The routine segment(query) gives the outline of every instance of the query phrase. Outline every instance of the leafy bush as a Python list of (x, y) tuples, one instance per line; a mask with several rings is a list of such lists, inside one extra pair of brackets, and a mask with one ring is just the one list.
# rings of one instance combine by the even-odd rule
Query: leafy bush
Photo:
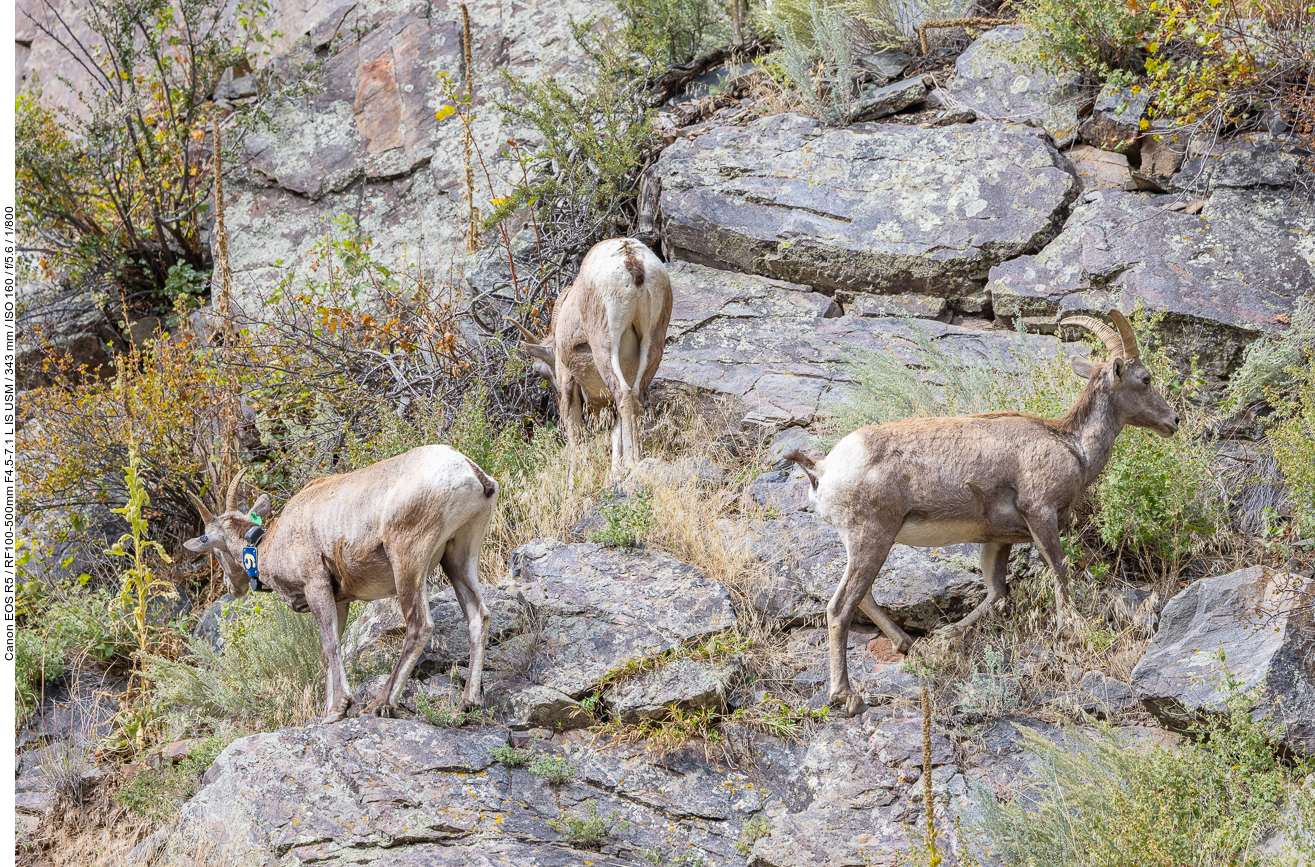
[(590, 800), (587, 804), (586, 814), (582, 816), (575, 816), (562, 811), (560, 820), (548, 819), (547, 823), (552, 829), (566, 836), (571, 845), (579, 848), (598, 849), (616, 832), (626, 828), (628, 823), (618, 820), (617, 811), (612, 811), (605, 816), (598, 815), (596, 802)]
[(544, 754), (536, 755), (527, 767), (531, 774), (543, 781), (552, 785), (562, 785), (573, 779), (577, 772), (575, 765), (565, 758)]
[(741, 855), (748, 856), (757, 840), (770, 835), (771, 831), (771, 819), (767, 816), (760, 813), (751, 818), (743, 823), (740, 838), (735, 844), (735, 848)]
[(76, 582), (66, 582), (36, 593), (33, 588), (22, 591), (24, 612), (17, 625), (15, 639), (15, 688), (16, 716), (21, 721), (27, 720), (38, 707), (44, 683), (60, 675), (68, 664), (84, 659), (105, 663), (127, 654), (135, 642), (125, 619), (113, 615), (114, 598), (108, 590), (92, 590)]
[(1301, 778), (1311, 770), (1305, 762), (1290, 767), (1277, 760), (1268, 716), (1254, 720), (1250, 709), (1255, 696), (1244, 695), (1231, 680), (1228, 709), (1193, 728), (1197, 741), (1185, 741), (1179, 748), (1140, 748), (1114, 729), (1103, 726), (1094, 733), (1066, 731), (1066, 743), (1056, 744), (1025, 727), (1018, 727), (1027, 749), (1037, 756), (1037, 764), (1027, 772), (1019, 793), (1002, 803), (980, 786), (976, 796), (982, 813), (981, 829), (1007, 864), (1044, 864), (1059, 867), (1206, 867), (1271, 863), (1257, 848), (1267, 830), (1315, 820), (1315, 793), (1301, 787)]
[(1280, 421), (1268, 432), (1275, 459), (1287, 485), (1296, 523), (1301, 532), (1315, 531), (1315, 367), (1309, 359), (1302, 367), (1290, 369), (1298, 389), (1291, 402), (1280, 404)]
[(51, 24), (39, 15), (32, 19), (39, 31), (80, 63), (89, 73), (84, 93), (85, 114), (41, 107), (38, 92), (20, 94), (17, 107), (16, 164), (19, 226), (52, 271), (69, 271), (74, 282), (98, 282), (107, 276), (131, 304), (136, 296), (158, 296), (175, 264), (183, 263), (198, 272), (208, 269), (209, 250), (200, 237), (208, 193), (206, 152), (198, 146), (212, 118), (211, 94), (227, 68), (247, 68), (262, 37), (260, 29), (269, 7), (265, 0), (239, 3), (236, 10), (212, 0), (143, 0), (90, 0), (80, 17), (93, 35), (86, 42), (60, 19)]
[(626, 55), (641, 58), (648, 69), (635, 71), (649, 74), (658, 66), (673, 67), (687, 64), (708, 50), (728, 44), (730, 39), (729, 20), (726, 4), (715, 0), (619, 0), (616, 7), (622, 18), (621, 32), (614, 37)]
[(1059, 0), (1030, 0), (1020, 8), (1019, 21), (1028, 28), (1028, 38), (1017, 49), (1019, 58), (1033, 62), (1055, 74), (1078, 71), (1097, 81), (1111, 80), (1123, 84), (1129, 83), (1134, 75), (1141, 72), (1143, 35), (1154, 26), (1154, 18), (1146, 8), (1119, 0), (1076, 0), (1070, 3)]
[(418, 714), (431, 724), (441, 728), (456, 728), (471, 723), (479, 724), (488, 722), (490, 718), (484, 710), (478, 708), (460, 712), (451, 699), (437, 699), (420, 690), (415, 693), (415, 703)]
[(981, 669), (974, 670), (966, 683), (957, 684), (959, 708), (967, 713), (991, 717), (1007, 715), (1017, 708), (1022, 693), (1018, 675), (1011, 670), (1003, 652), (999, 649), (988, 646), (983, 649), (983, 665)]
[(231, 721), (252, 730), (270, 731), (316, 718), (323, 711), (324, 679), (320, 666), (321, 638), (313, 617), (295, 613), (279, 600), (266, 595), (259, 599), (250, 595), (229, 604), (228, 611), (238, 616), (220, 619), (219, 631), (224, 642), (223, 654), (217, 653), (204, 638), (192, 638), (182, 659), (172, 660), (157, 656), (149, 657), (146, 676), (156, 684), (157, 695), (165, 704), (191, 706), (197, 714)]
[(1296, 305), (1288, 328), (1275, 334), (1263, 336), (1246, 346), (1241, 367), (1230, 376), (1224, 406), (1230, 411), (1240, 409), (1256, 401), (1268, 400), (1272, 403), (1283, 403), (1300, 383), (1300, 378), (1292, 377), (1292, 371), (1301, 367), (1315, 354), (1315, 302), (1308, 298), (1300, 298)]
[(1312, 43), (1312, 30), (1315, 26), (1315, 6), (1280, 0), (1152, 0), (1145, 6), (1157, 21), (1148, 45), (1151, 56), (1145, 65), (1156, 97), (1153, 111), (1180, 126), (1214, 134), (1226, 125), (1256, 126), (1266, 106), (1277, 109), (1308, 142), (1315, 131), (1315, 106), (1310, 99)]
[(602, 494), (599, 511), (604, 521), (604, 526), (590, 535), (589, 540), (609, 547), (632, 548), (640, 546), (653, 528), (652, 490), (641, 488), (624, 500), (620, 500), (614, 491), (607, 491)]
[(157, 823), (163, 823), (173, 818), (180, 806), (199, 790), (202, 776), (226, 745), (220, 738), (211, 736), (200, 740), (191, 746), (185, 756), (175, 764), (165, 759), (161, 765), (142, 767), (134, 774), (114, 793), (113, 800), (135, 817)]

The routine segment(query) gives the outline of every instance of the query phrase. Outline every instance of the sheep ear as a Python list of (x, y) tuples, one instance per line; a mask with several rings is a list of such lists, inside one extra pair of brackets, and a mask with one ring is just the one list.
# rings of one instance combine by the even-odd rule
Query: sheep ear
[(1089, 380), (1096, 370), (1096, 365), (1089, 359), (1079, 356), (1072, 356), (1069, 361), (1073, 372), (1079, 377), (1085, 380)]
[(555, 367), (555, 351), (552, 344), (541, 344), (525, 342), (521, 342), (520, 347), (528, 354), (533, 357), (545, 362), (551, 367)]
[(272, 504), (270, 498), (267, 494), (261, 494), (251, 508), (251, 512), (263, 518), (267, 518), (272, 508)]
[(1112, 368), (1113, 374), (1116, 379), (1122, 380), (1126, 369), (1126, 362), (1124, 358), (1117, 357), (1112, 360)]

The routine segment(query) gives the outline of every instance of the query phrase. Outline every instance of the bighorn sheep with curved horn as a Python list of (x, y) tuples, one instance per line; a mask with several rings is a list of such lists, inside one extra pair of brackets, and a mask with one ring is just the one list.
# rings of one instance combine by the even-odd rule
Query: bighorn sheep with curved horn
[(498, 485), (472, 461), (448, 446), (429, 444), (353, 472), (315, 479), (292, 497), (261, 539), (258, 531), (272, 509), (268, 495), (261, 495), (248, 513), (237, 506), (241, 472), (230, 483), (222, 513), (214, 515), (197, 496), (191, 497), (205, 523), (204, 535), (184, 542), (189, 550), (217, 555), (230, 592), (239, 598), (249, 591), (253, 577), (280, 595), (294, 611), (313, 614), (321, 634), (326, 681), (326, 723), (343, 719), (352, 701), (339, 649), (350, 602), (397, 596), (406, 628), (402, 652), (393, 672), (365, 713), (391, 716), (434, 627), (424, 591), (426, 577), (439, 566), (450, 581), (469, 626), (471, 654), (462, 707), (482, 704), (481, 674), (490, 618), (478, 584), (478, 555), (497, 502)]
[(818, 515), (841, 532), (848, 555), (847, 569), (827, 607), (830, 659), (830, 697), (852, 715), (863, 707), (848, 678), (846, 652), (848, 633), (856, 607), (870, 615), (902, 653), (913, 640), (875, 605), (869, 591), (893, 543), (924, 547), (981, 542), (981, 568), (987, 582), (987, 599), (949, 630), (959, 634), (1005, 601), (1007, 563), (1012, 544), (1033, 542), (1055, 574), (1056, 599), (1061, 625), (1075, 620), (1060, 534), (1085, 491), (1105, 467), (1117, 435), (1129, 423), (1170, 437), (1178, 430), (1179, 418), (1152, 385), (1152, 376), (1141, 361), (1133, 328), (1117, 309), (1109, 313), (1118, 331), (1088, 316), (1073, 316), (1060, 323), (1090, 329), (1112, 356), (1107, 364), (1072, 356), (1071, 368), (1088, 383), (1065, 416), (1052, 420), (1022, 413), (1002, 412), (954, 418), (908, 419), (859, 429), (842, 439), (824, 459), (814, 460), (797, 450), (788, 456), (806, 471), (812, 486), (809, 495)]
[(672, 292), (668, 273), (662, 262), (641, 242), (626, 237), (600, 242), (586, 254), (575, 282), (557, 302), (546, 341), (542, 342), (512, 320), (525, 339), (520, 347), (533, 358), (536, 371), (552, 385), (570, 449), (577, 449), (585, 411), (592, 415), (610, 406), (617, 410), (612, 433), (612, 474), (642, 459), (642, 439), (638, 426), (639, 411), (647, 399), (647, 390), (660, 365), (672, 308)]

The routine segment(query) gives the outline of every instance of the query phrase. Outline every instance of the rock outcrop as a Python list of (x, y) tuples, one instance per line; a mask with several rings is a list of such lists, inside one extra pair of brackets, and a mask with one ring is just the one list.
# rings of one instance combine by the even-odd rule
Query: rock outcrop
[(1028, 69), (1017, 60), (1019, 45), (1027, 39), (1026, 27), (1002, 26), (990, 31), (978, 39), (955, 61), (955, 77), (948, 87), (948, 95), (953, 104), (967, 107), (984, 119), (1031, 123), (1045, 129), (1059, 147), (1068, 147), (1077, 137), (1079, 108), (1089, 96), (1081, 86), (1081, 74), (1074, 72), (1061, 77), (1040, 69)]
[(672, 258), (801, 283), (845, 300), (857, 294), (915, 292), (950, 297), (973, 293), (994, 264), (1041, 248), (1059, 229), (1080, 186), (1069, 165), (1050, 144), (1028, 127), (994, 123), (926, 130), (896, 125), (864, 124), (833, 130), (798, 114), (767, 116), (744, 127), (716, 127), (696, 139), (681, 139), (665, 151), (653, 172), (660, 179), (665, 249)]
[(1229, 693), (1226, 675), (1236, 680), (1239, 694), (1255, 693), (1254, 714), (1271, 716), (1286, 747), (1315, 756), (1315, 632), (1308, 600), (1315, 589), (1309, 577), (1270, 572), (1262, 566), (1254, 566), (1220, 576), (1198, 580), (1169, 601), (1161, 613), (1159, 630), (1132, 675), (1133, 694), (1167, 726), (1180, 729), (1202, 714), (1227, 710)]
[[(864, 304), (880, 299), (865, 295), (849, 305), (858, 312), (845, 314), (833, 300), (802, 285), (675, 261), (670, 267), (673, 286), (677, 286), (668, 341), (655, 383), (662, 388), (687, 389), (731, 397), (741, 403), (747, 422), (777, 427), (812, 424), (852, 381), (846, 368), (858, 351), (890, 352), (916, 366), (912, 325), (895, 314), (909, 311), (908, 305), (895, 304), (866, 316)], [(1009, 366), (1018, 337), (1010, 332), (950, 325), (933, 319), (916, 325), (965, 366), (991, 359)], [(1043, 335), (1028, 335), (1022, 348), (1027, 353), (1048, 354), (1062, 351), (1058, 342)]]
[(992, 268), (988, 286), (996, 315), (1011, 319), (1021, 316), (1033, 327), (1052, 329), (1057, 318), (1077, 311), (1105, 311), (1117, 301), (1126, 313), (1141, 301), (1149, 311), (1165, 313), (1164, 327), (1184, 356), (1196, 354), (1205, 373), (1217, 381), (1239, 365), (1243, 347), (1257, 336), (1285, 329), (1296, 300), (1315, 291), (1315, 274), (1304, 237), (1315, 231), (1315, 214), (1286, 192), (1220, 187), (1209, 198), (1199, 216), (1168, 209), (1175, 199), (1111, 191), (1088, 193), (1058, 237), (1037, 254), (1021, 256)]

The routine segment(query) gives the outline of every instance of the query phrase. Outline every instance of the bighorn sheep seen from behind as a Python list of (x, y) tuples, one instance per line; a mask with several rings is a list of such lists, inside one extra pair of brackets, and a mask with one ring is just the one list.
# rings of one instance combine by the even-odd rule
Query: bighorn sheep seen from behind
[(230, 593), (239, 598), (248, 592), (253, 577), (280, 595), (294, 611), (313, 614), (321, 634), (326, 681), (326, 723), (343, 719), (352, 702), (339, 649), (350, 602), (397, 596), (406, 629), (401, 656), (378, 696), (365, 708), (365, 714), (392, 715), (406, 683), (434, 628), (424, 590), (426, 577), (439, 566), (450, 581), (469, 626), (471, 655), (461, 709), (482, 704), (481, 674), (490, 618), (478, 584), (478, 560), (482, 542), (497, 504), (498, 485), (472, 461), (448, 446), (429, 444), (353, 472), (315, 479), (292, 497), (261, 539), (247, 536), (270, 514), (270, 497), (262, 494), (248, 513), (237, 507), (240, 473), (229, 486), (224, 512), (215, 516), (199, 498), (192, 497), (205, 523), (204, 534), (185, 543), (189, 551), (214, 553), (220, 561)]
[(612, 474), (642, 459), (642, 440), (637, 422), (649, 388), (661, 361), (672, 308), (672, 290), (666, 267), (644, 244), (632, 238), (601, 241), (586, 254), (575, 282), (557, 302), (546, 341), (541, 342), (517, 323), (525, 339), (519, 346), (534, 359), (534, 369), (552, 385), (570, 449), (578, 447), (585, 412), (593, 415), (608, 407), (615, 407), (616, 417), (612, 433)]
[(1105, 467), (1118, 434), (1129, 423), (1170, 437), (1178, 430), (1179, 418), (1152, 385), (1151, 375), (1141, 360), (1132, 326), (1117, 309), (1109, 313), (1118, 331), (1089, 316), (1070, 317), (1060, 324), (1080, 326), (1098, 335), (1112, 359), (1102, 364), (1074, 355), (1069, 364), (1087, 384), (1066, 415), (1053, 420), (1012, 411), (953, 418), (908, 419), (859, 429), (843, 438), (824, 459), (814, 460), (797, 450), (788, 456), (805, 470), (812, 486), (809, 495), (818, 515), (842, 534), (848, 557), (846, 571), (827, 607), (830, 661), (830, 698), (852, 716), (863, 707), (848, 677), (846, 651), (849, 628), (857, 607), (869, 614), (902, 653), (913, 640), (871, 600), (870, 589), (894, 543), (925, 547), (981, 542), (981, 568), (987, 583), (987, 598), (950, 630), (959, 634), (1005, 600), (1008, 557), (1012, 544), (1033, 542), (1055, 574), (1056, 600), (1061, 625), (1075, 620), (1060, 535), (1085, 491)]

